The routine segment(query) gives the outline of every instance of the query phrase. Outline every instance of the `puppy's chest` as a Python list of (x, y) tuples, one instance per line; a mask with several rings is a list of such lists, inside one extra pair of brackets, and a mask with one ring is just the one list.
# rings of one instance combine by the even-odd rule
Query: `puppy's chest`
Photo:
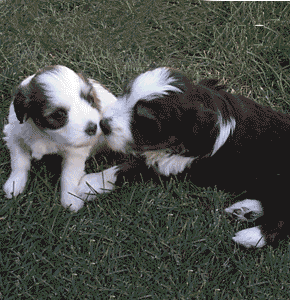
[(25, 145), (30, 149), (32, 158), (41, 159), (44, 155), (56, 153), (64, 151), (63, 146), (58, 143), (55, 141), (48, 135), (44, 133), (37, 129), (35, 125), (30, 120), (23, 125), (21, 127), (21, 133), (19, 136), (24, 142)]
[(146, 163), (149, 167), (151, 166), (155, 168), (160, 173), (166, 176), (173, 174), (173, 175), (177, 175), (178, 173), (182, 173), (185, 169), (191, 165), (195, 158), (193, 157), (186, 157), (179, 155), (175, 154), (171, 154), (169, 151), (165, 150), (159, 150), (155, 151), (148, 151), (143, 154), (143, 155), (146, 159)]
[(30, 142), (33, 142), (28, 146), (30, 146), (32, 153), (32, 157), (37, 159), (41, 159), (44, 155), (53, 153), (57, 153), (63, 150), (61, 149), (59, 149), (58, 145), (54, 142), (50, 140), (40, 139), (36, 140)]

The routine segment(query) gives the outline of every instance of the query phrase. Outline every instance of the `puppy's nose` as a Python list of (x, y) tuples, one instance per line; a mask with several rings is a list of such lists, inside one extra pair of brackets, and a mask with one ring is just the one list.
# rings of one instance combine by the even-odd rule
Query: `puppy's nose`
[(104, 134), (105, 135), (109, 135), (111, 132), (111, 128), (109, 124), (109, 121), (111, 120), (107, 119), (102, 119), (100, 122), (100, 127), (102, 130)]
[(94, 123), (90, 122), (85, 130), (86, 134), (90, 136), (92, 136), (96, 134), (97, 130), (97, 125)]

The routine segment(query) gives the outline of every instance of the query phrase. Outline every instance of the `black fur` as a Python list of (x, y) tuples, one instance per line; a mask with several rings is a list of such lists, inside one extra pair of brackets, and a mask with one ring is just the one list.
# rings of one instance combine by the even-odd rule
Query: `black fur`
[[(191, 165), (186, 167), (182, 173), (178, 173), (177, 178), (186, 177), (198, 186), (205, 187), (214, 187), (239, 196), (234, 200), (253, 199), (258, 200), (263, 204), (264, 215), (257, 220), (257, 225), (261, 225), (261, 229), (268, 243), (274, 243), (289, 234), (289, 226), (290, 194), (289, 187), (290, 181), (289, 154), (290, 135), (289, 115), (274, 111), (240, 95), (233, 95), (223, 90), (224, 86), (216, 86), (218, 80), (204, 80), (195, 86), (186, 77), (177, 76), (179, 81), (172, 83), (182, 89), (184, 93), (177, 93), (173, 92), (150, 101), (141, 100), (136, 103), (133, 109), (130, 128), (133, 136), (133, 141), (130, 146), (137, 154), (130, 161), (119, 166), (116, 184), (121, 185), (124, 178), (130, 182), (140, 181), (141, 176), (144, 181), (157, 179), (159, 174), (162, 178), (169, 176), (163, 175), (156, 164), (149, 166), (145, 164), (146, 159), (143, 154), (148, 151), (167, 149), (171, 155), (177, 154), (182, 156), (195, 158)], [(218, 121), (221, 114), (224, 123), (234, 119), (236, 124), (233, 133), (229, 135), (225, 143), (213, 154), (214, 145), (220, 132)], [(183, 88), (183, 82), (188, 82), (188, 88)], [(175, 71), (169, 76), (175, 76)]]

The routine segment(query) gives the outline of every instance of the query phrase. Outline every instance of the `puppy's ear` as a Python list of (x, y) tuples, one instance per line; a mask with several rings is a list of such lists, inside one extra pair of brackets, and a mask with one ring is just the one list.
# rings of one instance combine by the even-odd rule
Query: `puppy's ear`
[(151, 107), (151, 103), (149, 101), (143, 100), (141, 100), (137, 102), (135, 106), (135, 112), (138, 116), (143, 117), (154, 120), (156, 119), (156, 115), (154, 111)]
[(19, 87), (16, 93), (13, 101), (14, 105), (14, 108), (17, 118), (21, 124), (28, 119), (27, 113), (28, 114), (30, 99), (25, 95), (27, 94), (23, 87)]

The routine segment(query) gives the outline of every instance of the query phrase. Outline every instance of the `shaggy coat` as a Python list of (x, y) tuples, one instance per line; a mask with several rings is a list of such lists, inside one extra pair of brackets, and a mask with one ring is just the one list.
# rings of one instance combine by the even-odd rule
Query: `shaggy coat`
[(130, 161), (107, 170), (102, 173), (86, 175), (82, 180), (78, 192), (83, 197), (91, 191), (86, 184), (87, 181), (97, 192), (103, 192), (102, 189), (113, 189), (115, 185), (121, 185), (124, 177), (129, 182), (154, 180), (175, 175), (179, 178), (187, 178), (200, 187), (214, 187), (239, 196), (242, 200), (224, 210), (240, 219), (257, 218), (257, 226), (240, 231), (233, 237), (234, 241), (248, 247), (254, 246), (261, 247), (268, 243), (273, 243), (289, 234), (289, 152), (290, 134), (289, 115), (274, 111), (240, 95), (233, 95), (225, 91), (223, 86), (217, 86), (217, 80), (202, 80), (199, 84), (195, 84), (187, 77), (181, 73), (167, 68), (158, 68), (140, 75), (128, 85), (124, 95), (114, 104), (107, 109), (100, 124), (109, 146), (114, 150), (133, 154)]
[(85, 162), (93, 150), (100, 148), (105, 141), (99, 124), (102, 117), (102, 110), (116, 101), (115, 97), (98, 82), (91, 79), (86, 79), (83, 75), (79, 74), (64, 66), (50, 66), (40, 70), (35, 74), (25, 78), (18, 87), (11, 104), (8, 119), (8, 123), (4, 128), (4, 139), (10, 151), (11, 159), (11, 173), (3, 188), (7, 198), (11, 198), (23, 192), (25, 188), (31, 164), (31, 159), (41, 159), (44, 155), (57, 153), (63, 157), (63, 164), (61, 184), (61, 202), (64, 207), (69, 207), (73, 211), (77, 211), (83, 206), (84, 202), (73, 195), (81, 178), (84, 174)]

